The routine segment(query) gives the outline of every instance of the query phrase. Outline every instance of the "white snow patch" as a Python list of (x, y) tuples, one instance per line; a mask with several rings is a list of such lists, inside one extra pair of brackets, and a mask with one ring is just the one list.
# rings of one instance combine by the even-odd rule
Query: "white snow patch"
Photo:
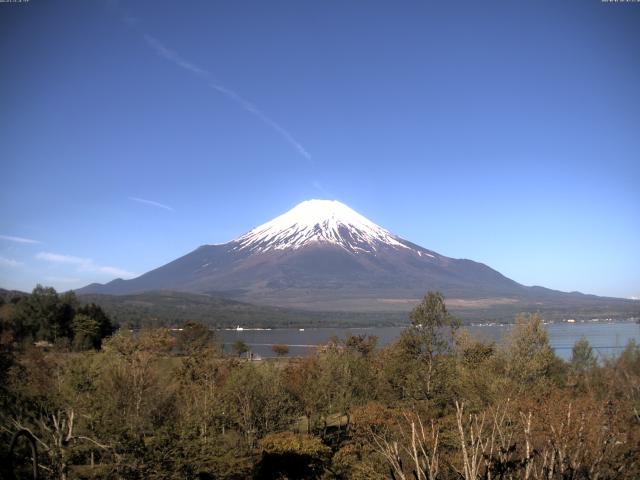
[(240, 249), (262, 252), (289, 249), (298, 249), (312, 242), (322, 242), (337, 245), (349, 251), (375, 252), (380, 245), (386, 245), (395, 248), (411, 249), (397, 237), (340, 202), (325, 200), (309, 200), (299, 204), (284, 214), (258, 227), (236, 239)]

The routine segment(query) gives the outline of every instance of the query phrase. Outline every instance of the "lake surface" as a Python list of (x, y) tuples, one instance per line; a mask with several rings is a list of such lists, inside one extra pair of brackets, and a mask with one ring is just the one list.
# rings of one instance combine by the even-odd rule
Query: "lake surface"
[[(349, 335), (369, 335), (378, 336), (378, 346), (385, 346), (397, 339), (404, 327), (373, 327), (369, 328), (313, 328), (301, 330), (297, 329), (247, 330), (224, 330), (219, 332), (225, 345), (225, 350), (230, 351), (232, 344), (239, 339), (248, 344), (252, 352), (262, 357), (271, 357), (275, 356), (271, 348), (273, 345), (280, 344), (289, 345), (289, 356), (303, 356), (312, 353), (317, 346), (326, 343), (333, 335), (343, 339)], [(597, 355), (602, 358), (614, 356), (620, 353), (632, 338), (640, 344), (640, 324), (632, 322), (606, 321), (587, 321), (572, 323), (562, 322), (546, 324), (545, 327), (549, 333), (550, 341), (558, 356), (569, 360), (574, 343), (583, 336), (588, 340)], [(483, 326), (465, 326), (475, 337), (500, 343), (511, 325), (485, 325)]]

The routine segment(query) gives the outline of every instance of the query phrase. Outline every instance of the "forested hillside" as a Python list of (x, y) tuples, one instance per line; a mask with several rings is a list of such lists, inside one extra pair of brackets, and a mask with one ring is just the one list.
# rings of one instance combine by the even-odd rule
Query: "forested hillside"
[(331, 326), (394, 325), (406, 323), (406, 314), (394, 312), (384, 313), (338, 312), (317, 312), (269, 306), (262, 306), (241, 302), (218, 296), (177, 292), (158, 291), (132, 295), (118, 295), (84, 294), (77, 296), (81, 302), (99, 304), (117, 323), (135, 328), (164, 326), (171, 327), (180, 326), (189, 321), (199, 322), (214, 328), (227, 328), (236, 326), (270, 328), (307, 326), (327, 327)]

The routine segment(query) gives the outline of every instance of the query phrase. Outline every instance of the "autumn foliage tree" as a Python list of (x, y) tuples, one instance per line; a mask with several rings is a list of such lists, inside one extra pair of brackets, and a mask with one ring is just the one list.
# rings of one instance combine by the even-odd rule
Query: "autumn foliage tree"
[[(486, 342), (469, 330), (457, 329), (457, 322), (449, 315), (441, 295), (429, 293), (411, 314), (412, 324), (398, 341), (379, 348), (374, 337), (357, 335), (334, 339), (305, 357), (253, 359), (225, 353), (216, 344), (213, 332), (203, 325), (186, 324), (181, 331), (158, 328), (135, 331), (123, 329), (101, 340), (99, 311), (74, 305), (68, 331), (73, 337), (62, 337), (61, 302), (73, 306), (72, 297), (54, 296), (52, 291), (42, 291), (29, 308), (39, 313), (32, 325), (59, 325), (41, 337), (24, 336), (25, 342), (14, 341), (22, 300), (0, 306), (2, 360), (0, 364), (0, 474), (8, 478), (30, 467), (29, 444), (22, 441), (9, 453), (12, 436), (25, 431), (38, 444), (37, 467), (41, 479), (113, 478), (140, 479), (269, 479), (298, 478), (374, 480), (396, 479), (441, 480), (517, 479), (540, 480), (640, 479), (640, 347), (633, 342), (619, 355), (596, 362), (586, 341), (576, 342), (570, 362), (556, 358), (540, 317), (521, 316), (501, 343)], [(35, 348), (32, 338), (51, 338), (56, 347)], [(67, 349), (60, 340), (72, 340)]]

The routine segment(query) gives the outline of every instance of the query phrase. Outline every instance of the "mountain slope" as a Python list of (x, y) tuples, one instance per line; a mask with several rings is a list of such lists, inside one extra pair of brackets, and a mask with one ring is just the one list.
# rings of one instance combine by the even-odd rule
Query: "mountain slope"
[(92, 284), (80, 290), (80, 294), (95, 293), (122, 295), (157, 290), (165, 290), (222, 295), (255, 304), (275, 305), (315, 310), (378, 311), (406, 310), (428, 290), (439, 290), (451, 301), (481, 301), (485, 303), (529, 305), (583, 301), (591, 297), (576, 293), (567, 294), (538, 287), (525, 287), (483, 264), (469, 260), (449, 258), (398, 237), (337, 201), (311, 200), (303, 202), (284, 214), (225, 244), (219, 245), (205, 245), (178, 259), (132, 280), (117, 279), (105, 285)]

